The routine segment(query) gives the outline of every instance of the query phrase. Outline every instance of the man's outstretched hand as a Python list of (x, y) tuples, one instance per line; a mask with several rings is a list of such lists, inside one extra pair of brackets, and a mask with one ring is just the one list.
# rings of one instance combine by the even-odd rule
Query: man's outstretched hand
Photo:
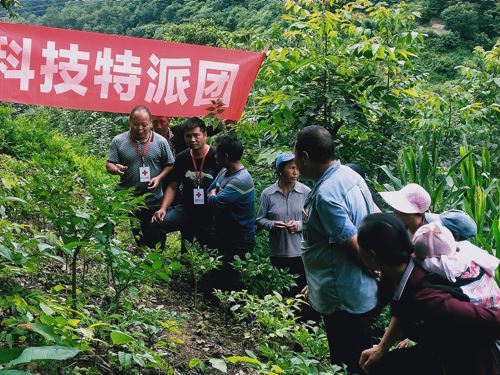
[(166, 214), (166, 210), (161, 208), (155, 212), (152, 217), (151, 222), (156, 222), (161, 223), (163, 220)]
[(148, 184), (148, 188), (149, 190), (153, 190), (158, 187), (161, 181), (162, 180), (158, 177), (160, 176), (157, 176), (153, 178), (152, 177)]
[(124, 165), (119, 164), (115, 164), (115, 168), (116, 167), (113, 171), (113, 174), (118, 175), (122, 175), (127, 171), (128, 167)]

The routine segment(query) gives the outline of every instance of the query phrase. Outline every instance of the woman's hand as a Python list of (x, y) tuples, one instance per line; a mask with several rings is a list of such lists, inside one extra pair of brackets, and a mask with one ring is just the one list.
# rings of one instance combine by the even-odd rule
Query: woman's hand
[(299, 226), (298, 222), (294, 220), (290, 220), (286, 225), (287, 228), (289, 232), (293, 234), (297, 232), (298, 230), (298, 226)]
[(361, 356), (359, 362), (360, 367), (366, 372), (368, 373), (369, 372), (369, 368), (376, 362), (380, 360), (385, 354), (385, 352), (380, 345), (374, 345), (372, 348), (364, 350), (361, 354)]
[(275, 221), (274, 224), (274, 228), (279, 229), (283, 229), (287, 228), (287, 225), (282, 221)]

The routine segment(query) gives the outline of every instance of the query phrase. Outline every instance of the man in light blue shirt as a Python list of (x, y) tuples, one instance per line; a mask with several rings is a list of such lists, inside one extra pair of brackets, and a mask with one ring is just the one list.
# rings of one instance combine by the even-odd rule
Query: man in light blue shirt
[(371, 347), (371, 337), (369, 313), (376, 305), (377, 284), (375, 279), (368, 274), (361, 260), (357, 240), (357, 228), (364, 217), (374, 211), (374, 203), (365, 181), (355, 172), (334, 159), (334, 145), (332, 137), (325, 128), (318, 126), (308, 126), (299, 133), (295, 147), (295, 161), (302, 175), (316, 181), (306, 200), (303, 215), (303, 234), (302, 253), (308, 284), (308, 298), (313, 308), (323, 316), (326, 328), (332, 362), (336, 364), (347, 364), (351, 372), (361, 372), (358, 363), (362, 350)]

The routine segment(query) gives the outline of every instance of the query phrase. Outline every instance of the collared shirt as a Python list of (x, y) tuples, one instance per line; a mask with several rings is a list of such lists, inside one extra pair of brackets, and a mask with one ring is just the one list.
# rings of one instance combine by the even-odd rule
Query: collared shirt
[(315, 310), (324, 315), (330, 314), (338, 310), (342, 310), (350, 313), (359, 314), (372, 310), (376, 304), (377, 285), (375, 279), (364, 271), (360, 262), (352, 251), (341, 246), (346, 241), (357, 234), (357, 228), (364, 217), (374, 211), (374, 204), (368, 188), (364, 180), (356, 173), (349, 168), (336, 161), (314, 185), (306, 200), (305, 206), (304, 239), (302, 246), (302, 253), (309, 289), (309, 300)]
[[(136, 195), (142, 195), (151, 192), (151, 196), (145, 197), (146, 204), (151, 205), (155, 205), (160, 203), (163, 196), (161, 183), (154, 191), (148, 190), (148, 182), (140, 182), (139, 168), (143, 166), (142, 159), (138, 156), (128, 132), (128, 131), (114, 137), (111, 143), (107, 161), (116, 164), (121, 164), (128, 167), (124, 174), (120, 176), (120, 182), (117, 187), (118, 191), (134, 187)], [(174, 164), (174, 157), (167, 141), (163, 136), (153, 132), (150, 146), (144, 158), (144, 166), (149, 167), (151, 178), (158, 176), (165, 166)], [(136, 142), (138, 149), (142, 152), (147, 142)]]
[(399, 301), (400, 300), (407, 283), (410, 276), (413, 270), (415, 265), (413, 259), (410, 259), (410, 260), (404, 272), (400, 282), (394, 294), (393, 300), (395, 301)]
[[(307, 195), (310, 191), (310, 188), (300, 182), (296, 182), (292, 190), (285, 197), (279, 186), (278, 182), (276, 182), (262, 191), (259, 209), (256, 220), (259, 225), (270, 231), (270, 240), (269, 244), (271, 256), (284, 257), (297, 257), (301, 256), (302, 229), (302, 212)], [(298, 224), (298, 229), (296, 233), (291, 233), (286, 229), (278, 229), (273, 227), (276, 221), (282, 221), (286, 223), (294, 219)]]

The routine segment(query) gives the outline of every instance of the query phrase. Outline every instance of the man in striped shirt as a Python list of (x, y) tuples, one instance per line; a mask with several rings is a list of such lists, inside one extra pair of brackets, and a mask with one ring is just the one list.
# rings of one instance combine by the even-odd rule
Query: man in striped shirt
[(235, 255), (241, 255), (252, 250), (255, 244), (254, 203), (254, 186), (252, 177), (241, 162), (243, 147), (240, 141), (232, 135), (224, 135), (217, 138), (216, 157), (217, 163), (223, 167), (209, 188), (208, 201), (214, 213), (216, 233), (218, 242), (218, 251), (223, 257), (223, 266), (217, 273), (223, 277), (215, 281), (214, 287), (227, 290), (240, 288), (241, 284), (238, 273), (229, 265)]

